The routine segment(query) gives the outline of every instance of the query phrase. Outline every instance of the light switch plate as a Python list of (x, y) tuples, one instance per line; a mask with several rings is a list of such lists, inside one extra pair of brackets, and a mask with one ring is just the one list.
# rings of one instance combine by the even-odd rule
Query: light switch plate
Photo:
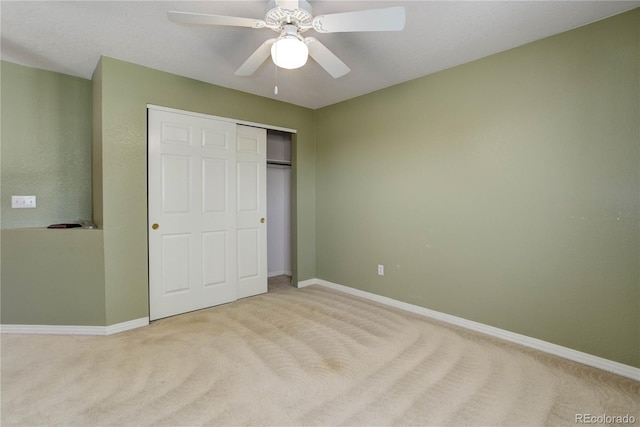
[(36, 196), (12, 196), (12, 208), (36, 208)]

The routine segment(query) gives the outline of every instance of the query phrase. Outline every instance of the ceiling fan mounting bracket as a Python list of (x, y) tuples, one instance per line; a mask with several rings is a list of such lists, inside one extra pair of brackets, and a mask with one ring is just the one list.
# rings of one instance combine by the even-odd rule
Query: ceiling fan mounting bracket
[(279, 6), (278, 5), (275, 0), (270, 0), (267, 6), (267, 9), (264, 21), (266, 22), (266, 26), (277, 32), (281, 32), (286, 25), (293, 25), (297, 27), (298, 31), (303, 32), (313, 27), (313, 18), (311, 5), (306, 0), (298, 0), (298, 9), (286, 9)]

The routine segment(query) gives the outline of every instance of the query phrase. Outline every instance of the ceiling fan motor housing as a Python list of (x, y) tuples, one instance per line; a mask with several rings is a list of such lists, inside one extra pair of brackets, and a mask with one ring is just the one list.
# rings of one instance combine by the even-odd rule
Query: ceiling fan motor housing
[(311, 5), (306, 0), (298, 0), (298, 9), (286, 9), (279, 6), (278, 5), (275, 0), (270, 0), (267, 5), (267, 9), (265, 19), (267, 26), (277, 32), (281, 32), (286, 25), (295, 25), (300, 33), (312, 27), (313, 20), (312, 9)]

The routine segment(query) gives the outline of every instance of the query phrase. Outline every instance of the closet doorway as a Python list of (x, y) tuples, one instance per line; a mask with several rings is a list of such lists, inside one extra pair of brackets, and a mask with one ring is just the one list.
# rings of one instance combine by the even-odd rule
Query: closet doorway
[(292, 134), (280, 131), (267, 130), (267, 219), (267, 248), (269, 292), (285, 289), (291, 287), (292, 266), (291, 257), (291, 190), (292, 168)]

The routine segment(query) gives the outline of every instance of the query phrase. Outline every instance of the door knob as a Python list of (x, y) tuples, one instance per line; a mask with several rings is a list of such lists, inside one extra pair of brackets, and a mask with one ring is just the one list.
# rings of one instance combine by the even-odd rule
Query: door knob
[(159, 228), (159, 224), (155, 223), (152, 225), (152, 229), (155, 230)]
[(264, 217), (260, 219), (261, 224), (262, 223), (265, 223), (265, 218)]

